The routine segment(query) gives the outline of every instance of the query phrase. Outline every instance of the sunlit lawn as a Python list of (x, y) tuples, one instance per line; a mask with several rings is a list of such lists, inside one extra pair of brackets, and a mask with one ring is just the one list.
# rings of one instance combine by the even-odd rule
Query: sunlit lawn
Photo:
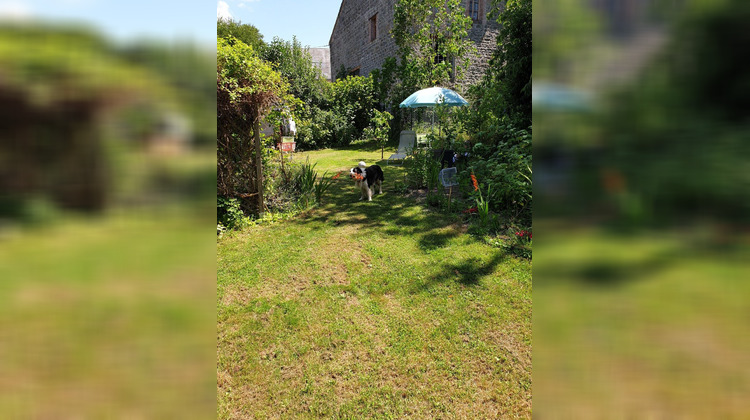
[(123, 213), (91, 218), (66, 218), (48, 227), (7, 233), (0, 243), (0, 358), (0, 418), (99, 418), (114, 417), (153, 418), (204, 418), (212, 415), (215, 404), (206, 394), (213, 386), (211, 365), (206, 363), (212, 356), (211, 336), (214, 321), (212, 300), (214, 271), (211, 233), (193, 217), (175, 209), (155, 213)]
[[(210, 186), (215, 159), (205, 153), (184, 154), (171, 160), (156, 158), (146, 163), (147, 156), (119, 156), (131, 175), (146, 180), (154, 164), (169, 165), (173, 179), (191, 187), (171, 193), (169, 186), (159, 185), (158, 201), (154, 205), (117, 207), (97, 216), (56, 212), (28, 227), (3, 220), (0, 226), (0, 403), (0, 418), (209, 418), (215, 414), (214, 384), (215, 330), (215, 240), (213, 230), (213, 194), (202, 193)], [(133, 194), (153, 186), (153, 181), (131, 184)], [(202, 183), (196, 192), (194, 182)]]
[[(392, 191), (393, 179), (403, 178), (403, 167), (380, 162), (380, 149), (355, 147), (343, 151), (326, 150), (297, 154), (294, 160), (311, 159), (320, 173), (328, 169), (330, 175), (356, 165), (360, 160), (381, 165), (385, 172), (384, 194), (375, 196), (372, 202), (358, 202), (359, 195), (346, 175), (335, 181), (320, 207), (290, 221), (256, 227), (220, 238), (218, 246), (218, 413), (220, 418), (285, 418), (296, 417), (395, 418), (409, 416), (421, 418), (496, 418), (531, 417), (531, 262), (506, 255), (465, 233), (465, 228), (453, 218), (432, 211)], [(386, 149), (385, 159), (394, 151)]]
[(552, 234), (535, 243), (534, 346), (534, 383), (536, 412), (545, 417), (567, 419), (634, 418), (746, 418), (749, 411), (747, 396), (750, 389), (750, 337), (747, 333), (747, 325), (750, 267), (747, 261), (748, 241), (727, 244), (696, 231), (625, 235), (612, 234), (593, 229), (567, 229), (554, 234), (557, 229), (538, 229)]

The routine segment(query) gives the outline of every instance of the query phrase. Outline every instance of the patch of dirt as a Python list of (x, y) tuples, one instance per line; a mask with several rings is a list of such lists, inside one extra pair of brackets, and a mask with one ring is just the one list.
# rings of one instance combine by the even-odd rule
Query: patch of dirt
[(242, 284), (232, 284), (225, 287), (224, 291), (224, 295), (222, 299), (222, 304), (225, 306), (230, 306), (236, 304), (243, 305), (243, 306), (248, 304), (250, 299), (250, 295), (249, 288)]
[(509, 328), (507, 326), (502, 329), (492, 329), (485, 332), (484, 337), (485, 341), (492, 343), (512, 357), (512, 362), (517, 362), (523, 370), (530, 372), (531, 364), (531, 348), (516, 337), (516, 335), (512, 332), (517, 330), (521, 326), (513, 326)]
[[(349, 272), (347, 268), (344, 264), (339, 262), (340, 263), (326, 263), (321, 267), (321, 271), (327, 273), (327, 279), (330, 283), (324, 283), (324, 285), (332, 284), (337, 285), (349, 285)], [(317, 281), (316, 284), (320, 284)]]

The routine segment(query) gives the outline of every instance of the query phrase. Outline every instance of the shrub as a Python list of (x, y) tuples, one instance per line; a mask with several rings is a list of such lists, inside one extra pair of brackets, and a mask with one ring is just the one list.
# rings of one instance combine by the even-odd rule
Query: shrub
[(374, 104), (374, 91), (371, 77), (351, 76), (344, 79), (338, 80), (330, 85), (330, 89), (322, 91), (320, 98), (307, 105), (298, 122), (297, 147), (301, 149), (310, 149), (346, 146), (362, 136), (363, 132), (371, 122), (370, 118)]
[(241, 208), (241, 204), (239, 200), (235, 198), (228, 198), (220, 196), (217, 196), (217, 224), (227, 228), (228, 229), (241, 229), (249, 225), (251, 219), (245, 215)]
[(407, 158), (404, 162), (404, 166), (406, 170), (406, 181), (408, 186), (415, 189), (422, 188), (427, 188), (431, 190), (437, 187), (439, 183), (438, 176), (440, 169), (440, 163), (433, 158), (433, 153), (431, 149), (421, 148), (417, 148), (412, 155)]
[(502, 133), (502, 137), (493, 144), (478, 143), (473, 146), (471, 158), (462, 174), (463, 179), (468, 179), (472, 173), (491, 189), (493, 194), (490, 204), (490, 210), (504, 215), (506, 219), (525, 225), (531, 225), (532, 184), (531, 179), (531, 136), (527, 131), (506, 127)]

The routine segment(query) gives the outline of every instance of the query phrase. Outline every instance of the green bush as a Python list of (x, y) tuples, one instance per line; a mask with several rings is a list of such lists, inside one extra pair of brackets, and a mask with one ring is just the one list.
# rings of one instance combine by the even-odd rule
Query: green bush
[(431, 149), (423, 148), (418, 148), (404, 161), (404, 165), (406, 172), (406, 181), (408, 186), (413, 189), (425, 188), (432, 189), (436, 188), (439, 183), (438, 176), (440, 169), (440, 163), (433, 158), (433, 153)]
[(246, 216), (241, 208), (241, 204), (239, 200), (235, 198), (228, 198), (220, 196), (217, 196), (217, 224), (221, 225), (229, 229), (233, 229), (237, 230), (246, 227), (250, 222), (250, 218)]
[(482, 189), (491, 191), (493, 195), (484, 198), (489, 200), (489, 209), (504, 216), (507, 220), (527, 226), (531, 225), (532, 188), (531, 175), (531, 136), (527, 131), (506, 127), (502, 133), (497, 133), (502, 137), (493, 144), (478, 143), (473, 146), (472, 155), (465, 170), (460, 174), (466, 181), (472, 173), (476, 176)]
[(321, 90), (313, 101), (302, 99), (306, 105), (300, 114), (300, 118), (298, 122), (297, 145), (298, 149), (303, 150), (345, 146), (362, 137), (363, 131), (368, 127), (375, 102), (373, 85), (371, 77), (351, 76), (344, 79), (338, 80), (327, 89)]

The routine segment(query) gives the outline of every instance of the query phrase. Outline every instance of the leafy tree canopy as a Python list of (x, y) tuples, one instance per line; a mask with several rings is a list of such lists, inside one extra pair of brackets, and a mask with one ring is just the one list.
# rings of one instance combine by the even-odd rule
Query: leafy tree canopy
[(252, 119), (265, 113), (276, 103), (280, 101), (286, 96), (289, 86), (275, 70), (258, 56), (253, 47), (238, 40), (230, 41), (221, 37), (217, 41), (217, 90), (219, 118), (220, 120), (224, 111), (229, 112), (245, 120), (248, 115)]
[(244, 24), (239, 21), (236, 21), (232, 19), (217, 19), (217, 38), (221, 38), (229, 40), (229, 42), (233, 42), (232, 39), (240, 40), (244, 43), (253, 47), (256, 51), (260, 51), (264, 46), (263, 36), (256, 27), (250, 24)]
[[(475, 50), (473, 43), (468, 39), (468, 31), (472, 24), (472, 20), (466, 13), (464, 3), (459, 0), (400, 0), (395, 4), (393, 26), (391, 33), (399, 49), (401, 79), (405, 84), (421, 88), (436, 85), (446, 85), (460, 78), (463, 70), (468, 64), (471, 52)], [(453, 74), (453, 64), (455, 60), (457, 74)]]
[[(498, 44), (483, 82), (481, 86), (483, 99), (489, 106), (488, 112), (493, 113), (497, 119), (507, 114), (513, 125), (519, 128), (525, 128), (531, 125), (532, 41), (532, 0), (507, 0), (504, 11), (497, 18), (502, 27), (497, 40)], [(490, 100), (493, 96), (497, 97), (497, 104)]]
[(285, 41), (275, 36), (273, 41), (266, 45), (261, 54), (262, 58), (266, 61), (273, 64), (275, 68), (290, 85), (290, 92), (295, 96), (300, 99), (308, 106), (319, 106), (325, 101), (328, 82), (324, 79), (320, 70), (313, 65), (312, 58), (307, 49), (302, 47), (301, 43), (295, 37), (290, 41)]
[(22, 92), (31, 101), (40, 106), (73, 100), (114, 99), (123, 100), (136, 97), (159, 98), (162, 103), (175, 98), (174, 90), (164, 84), (159, 75), (139, 65), (135, 65), (122, 59), (117, 51), (97, 33), (81, 28), (70, 28), (54, 26), (2, 26), (0, 32), (0, 84), (9, 85)]

